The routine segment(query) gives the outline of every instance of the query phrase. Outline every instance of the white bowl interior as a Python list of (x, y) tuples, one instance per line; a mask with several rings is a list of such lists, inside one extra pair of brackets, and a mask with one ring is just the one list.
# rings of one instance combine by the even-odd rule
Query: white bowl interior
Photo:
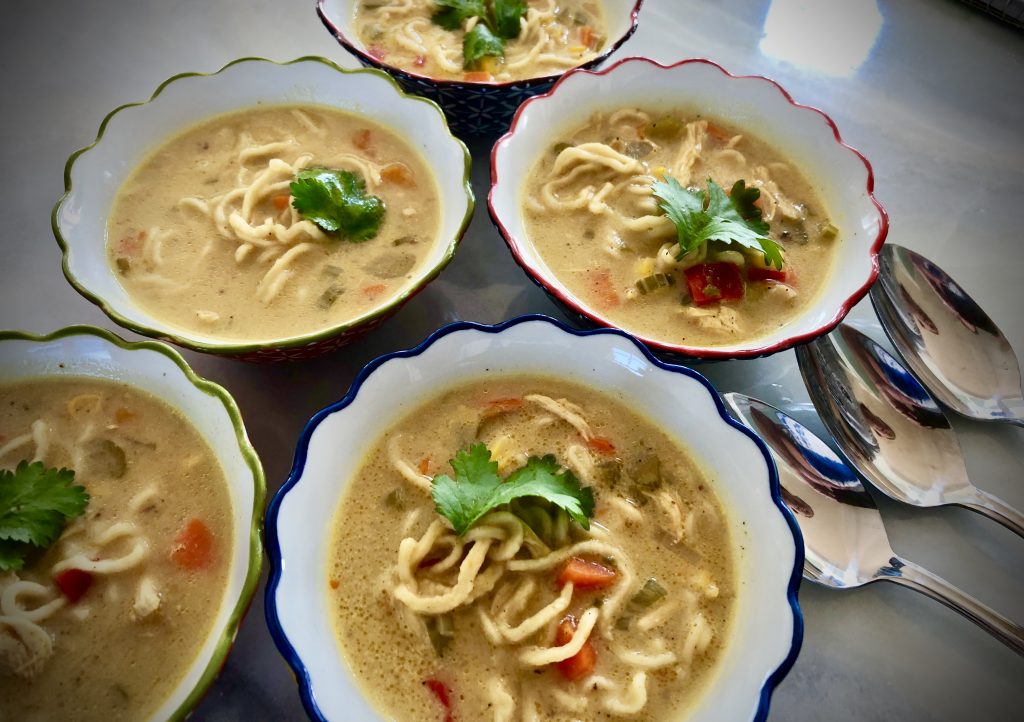
[[(187, 76), (169, 83), (153, 100), (112, 114), (96, 145), (82, 154), (71, 167), (71, 191), (60, 207), (55, 221), (68, 246), (66, 263), (70, 272), (88, 292), (106, 302), (114, 311), (135, 324), (213, 347), (228, 347), (271, 339), (224, 340), (171, 326), (136, 306), (118, 281), (106, 257), (106, 224), (117, 190), (140, 162), (156, 147), (175, 134), (214, 115), (261, 104), (314, 103), (364, 115), (392, 129), (422, 154), (435, 176), (441, 199), (441, 223), (437, 241), (412, 284), (416, 284), (443, 261), (451, 241), (459, 236), (470, 202), (464, 185), (467, 161), (463, 146), (450, 135), (441, 113), (434, 105), (402, 95), (395, 84), (383, 73), (367, 70), (343, 72), (324, 61), (309, 59), (283, 65), (261, 60), (242, 61), (208, 76)], [(359, 324), (358, 318), (347, 325)]]
[[(319, 7), (325, 18), (340, 32), (344, 35), (346, 40), (359, 49), (365, 51), (366, 47), (355, 32), (352, 23), (356, 7), (362, 0), (319, 0)], [(607, 28), (606, 36), (609, 44), (624, 36), (632, 24), (632, 12), (637, 0), (602, 0)]]
[(241, 450), (237, 431), (221, 399), (196, 387), (167, 355), (150, 349), (125, 349), (94, 335), (82, 334), (45, 341), (13, 339), (0, 340), (0, 384), (45, 376), (83, 376), (105, 379), (134, 386), (162, 400), (183, 414), (212, 448), (223, 469), (229, 487), (234, 523), (233, 548), (224, 596), (208, 636), (197, 657), (171, 695), (150, 719), (161, 720), (169, 718), (196, 687), (220, 644), (222, 635), (243, 592), (250, 567), (250, 546), (257, 482)]
[(755, 716), (762, 684), (789, 654), (794, 635), (794, 620), (787, 593), (796, 555), (794, 536), (770, 494), (768, 461), (752, 439), (723, 420), (707, 387), (694, 378), (654, 366), (632, 341), (618, 334), (603, 333), (580, 338), (542, 320), (522, 322), (498, 334), (462, 329), (438, 339), (418, 357), (390, 359), (368, 376), (349, 407), (326, 416), (311, 434), (306, 460), (297, 482), (281, 500), (277, 522), (282, 574), (276, 593), (276, 609), (281, 626), (308, 671), (315, 701), (327, 720), (350, 722), (380, 719), (362, 697), (334, 636), (327, 584), (333, 518), (347, 482), (361, 464), (366, 448), (399, 418), (416, 408), (425, 396), (473, 377), (509, 373), (533, 373), (562, 377), (612, 393), (684, 442), (703, 466), (731, 517), (737, 566), (738, 600), (733, 629), (716, 678), (689, 718), (693, 722), (748, 720)]
[(791, 322), (765, 336), (733, 344), (713, 347), (724, 352), (766, 347), (815, 331), (836, 318), (842, 305), (865, 285), (873, 272), (870, 250), (884, 222), (867, 191), (868, 169), (855, 153), (839, 144), (831, 126), (820, 112), (792, 105), (778, 86), (762, 78), (735, 78), (708, 62), (691, 62), (666, 69), (643, 59), (627, 59), (602, 75), (580, 72), (567, 75), (549, 96), (536, 97), (525, 106), (511, 135), (500, 140), (496, 150), (497, 183), (493, 186), (491, 200), (495, 214), (519, 248), (524, 262), (541, 272), (545, 282), (597, 316), (602, 315), (569, 290), (551, 272), (531, 242), (525, 228), (521, 205), (523, 186), (537, 158), (557, 140), (559, 131), (580, 125), (595, 111), (626, 107), (682, 110), (725, 119), (741, 128), (749, 128), (791, 160), (819, 192), (840, 235), (837, 255), (825, 289), (807, 310)]

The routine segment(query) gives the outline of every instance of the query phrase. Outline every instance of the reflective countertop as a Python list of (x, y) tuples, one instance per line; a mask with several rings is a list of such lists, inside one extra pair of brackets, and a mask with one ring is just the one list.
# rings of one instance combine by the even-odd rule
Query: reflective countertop
[[(890, 238), (937, 261), (985, 308), (1024, 358), (1024, 249), (1021, 226), (1024, 197), (1024, 34), (954, 0), (646, 0), (637, 34), (616, 55), (645, 55), (664, 62), (706, 56), (734, 73), (764, 74), (777, 80), (800, 102), (820, 107), (833, 117), (847, 142), (864, 152), (874, 166), (877, 195), (892, 217)], [(62, 169), (69, 153), (93, 141), (100, 119), (116, 105), (146, 98), (162, 80), (181, 71), (212, 71), (237, 56), (258, 55), (283, 60), (311, 53), (356, 66), (319, 23), (310, 0), (78, 0), (8, 4), (0, 61), (5, 81), (0, 137), (0, 327), (45, 332), (74, 323), (94, 323), (133, 339), (65, 283), (49, 223), (51, 207), (62, 191)], [(955, 613), (921, 596), (885, 585), (840, 593), (804, 583), (800, 593), (807, 633), (800, 659), (773, 697), (772, 720), (1017, 720), (1024, 705), (1024, 661)], [(526, 312), (559, 313), (519, 269), (486, 216), (489, 143), (471, 143), (478, 207), (468, 233), (451, 267), (393, 319), (360, 343), (320, 359), (278, 366), (257, 366), (185, 352), (197, 372), (222, 384), (236, 397), (274, 493), (288, 474), (297, 436), (312, 413), (342, 396), (360, 367), (382, 353), (415, 345), (436, 327), (459, 318), (492, 323)], [(926, 510), (900, 506), (878, 496), (895, 551), (943, 576), (1016, 621), (1024, 621), (1024, 540), (977, 515), (957, 508)], [(225, 668), (194, 717), (203, 720), (302, 720), (303, 714), (293, 679), (263, 623), (262, 585)], [(973, 482), (1018, 507), (1024, 507), (1024, 429), (955, 420)], [(759, 360), (700, 365), (720, 391), (736, 390), (766, 399), (822, 434), (798, 372), (792, 350)], [(884, 339), (867, 299), (854, 308), (850, 322), (878, 340)]]

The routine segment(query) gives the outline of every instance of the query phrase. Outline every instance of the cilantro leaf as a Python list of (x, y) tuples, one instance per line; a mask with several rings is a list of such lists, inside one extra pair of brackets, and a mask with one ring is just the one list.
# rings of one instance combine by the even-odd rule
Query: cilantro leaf
[(295, 179), (290, 185), (293, 207), (305, 218), (312, 221), (326, 232), (334, 232), (350, 242), (364, 242), (378, 235), (385, 211), (385, 204), (378, 196), (367, 195), (364, 179), (350, 171), (321, 168), (311, 168), (299, 171)]
[(563, 509), (585, 529), (589, 528), (589, 519), (594, 513), (594, 498), (591, 488), (583, 487), (570, 470), (562, 470), (553, 456), (531, 457), (526, 464), (503, 480), (498, 476), (498, 464), (491, 459), (491, 453), (483, 443), (476, 443), (467, 450), (460, 450), (450, 462), (456, 479), (443, 475), (435, 476), (432, 482), (432, 494), (438, 513), (450, 521), (457, 534), (461, 536), (491, 510), (522, 497), (540, 497)]
[(733, 185), (730, 196), (726, 194), (720, 185), (708, 178), (708, 191), (691, 191), (682, 187), (675, 178), (667, 174), (664, 181), (652, 183), (652, 191), (663, 211), (676, 227), (679, 246), (678, 259), (711, 240), (727, 244), (734, 244), (761, 251), (769, 262), (781, 270), (783, 263), (780, 246), (767, 235), (770, 226), (761, 218), (761, 211), (754, 205), (761, 192), (755, 187), (747, 188), (743, 179)]
[(465, 21), (473, 17), (484, 17), (486, 12), (483, 0), (433, 0), (436, 9), (431, 18), (434, 23), (448, 30), (460, 30)]
[(27, 557), (32, 550), (32, 546), (23, 542), (0, 540), (0, 571), (17, 571), (23, 569)]
[(504, 41), (492, 32), (486, 23), (479, 22), (465, 35), (463, 43), (464, 67), (469, 68), (473, 67), (475, 63), (484, 57), (502, 57), (504, 53)]
[(492, 7), (493, 13), (493, 30), (500, 37), (507, 40), (517, 38), (521, 31), (521, 24), (520, 20), (527, 12), (527, 3), (523, 0), (494, 0)]
[(74, 472), (67, 469), (48, 469), (40, 462), (30, 463), (22, 460), (14, 471), (0, 470), (0, 570), (20, 569), (31, 547), (46, 548), (59, 537), (67, 520), (80, 516), (90, 500), (83, 486), (73, 486)]

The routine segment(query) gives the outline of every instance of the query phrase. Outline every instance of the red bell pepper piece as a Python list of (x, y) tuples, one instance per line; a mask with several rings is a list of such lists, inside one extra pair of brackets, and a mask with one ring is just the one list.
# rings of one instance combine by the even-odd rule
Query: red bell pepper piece
[(603, 456), (614, 456), (616, 452), (616, 448), (613, 442), (608, 438), (600, 436), (592, 436), (585, 442), (590, 449)]
[(617, 581), (617, 574), (615, 570), (598, 563), (578, 557), (572, 557), (561, 570), (557, 580), (558, 585), (562, 586), (572, 581), (577, 589), (598, 589), (612, 586)]
[(441, 704), (445, 712), (444, 722), (454, 722), (454, 715), (452, 709), (451, 697), (452, 695), (451, 691), (445, 683), (433, 678), (424, 679), (424, 685), (431, 691)]
[[(576, 681), (589, 675), (593, 670), (596, 664), (596, 651), (588, 639), (577, 654), (555, 664), (559, 671), (568, 681)], [(574, 636), (577, 626), (576, 618), (570, 614), (561, 621), (556, 632), (555, 645), (560, 646), (567, 644)]]
[(71, 568), (60, 573), (53, 579), (63, 595), (72, 603), (76, 603), (88, 590), (91, 586), (94, 580), (93, 574), (87, 571), (79, 569)]
[(718, 262), (694, 265), (684, 271), (692, 298), (697, 305), (704, 305), (724, 300), (737, 300), (742, 298), (744, 294), (744, 284), (738, 265), (726, 262)]
[(770, 280), (784, 282), (787, 275), (784, 270), (777, 270), (773, 268), (761, 269), (763, 268), (750, 267), (747, 272), (748, 281), (761, 281)]

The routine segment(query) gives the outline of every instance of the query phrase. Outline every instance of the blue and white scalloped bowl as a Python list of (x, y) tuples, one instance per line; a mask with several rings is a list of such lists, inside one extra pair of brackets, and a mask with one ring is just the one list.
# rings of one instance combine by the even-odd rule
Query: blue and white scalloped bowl
[(727, 415), (716, 391), (702, 376), (687, 368), (664, 364), (624, 333), (615, 330), (575, 331), (544, 316), (526, 316), (493, 326), (462, 322), (439, 329), (418, 347), (377, 358), (360, 373), (345, 397), (314, 415), (301, 436), (291, 475), (269, 505), (266, 523), (267, 544), (272, 570), (265, 597), (266, 618), (277, 646), (295, 672), (304, 705), (311, 719), (351, 722), (383, 720), (369, 704), (350, 671), (334, 635), (327, 583), (332, 521), (348, 480), (357, 472), (365, 452), (382, 433), (438, 389), (486, 375), (533, 373), (559, 377), (622, 396), (628, 404), (683, 442), (703, 466), (731, 517), (737, 562), (737, 606), (732, 632), (711, 685), (687, 717), (688, 722), (744, 722), (766, 719), (771, 693), (792, 666), (802, 642), (802, 619), (796, 596), (803, 563), (803, 544), (797, 526), (781, 501), (776, 470), (762, 441)]

